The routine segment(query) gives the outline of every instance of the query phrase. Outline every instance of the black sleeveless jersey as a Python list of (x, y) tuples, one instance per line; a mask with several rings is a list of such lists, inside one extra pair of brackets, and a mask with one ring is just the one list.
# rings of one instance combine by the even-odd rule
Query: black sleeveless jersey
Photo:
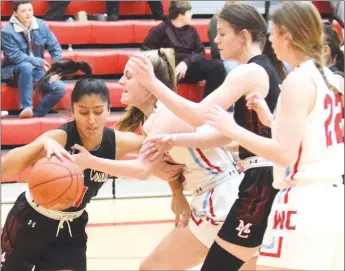
[[(99, 190), (102, 186), (108, 179), (109, 175), (105, 173), (89, 169), (85, 169), (83, 172), (84, 176), (84, 185), (82, 193), (81, 198), (77, 200), (74, 206), (66, 210), (66, 212), (74, 212), (85, 208), (92, 198), (96, 196)], [(100, 146), (95, 150), (89, 152), (96, 157), (110, 159), (114, 160), (116, 152), (115, 132), (112, 128), (105, 127), (103, 133), (103, 137)], [(74, 120), (65, 124), (59, 128), (67, 133), (67, 140), (65, 148), (68, 151), (72, 153), (71, 147), (75, 144), (78, 144), (82, 146), (82, 143)]]
[[(256, 134), (269, 138), (271, 137), (271, 129), (265, 126), (260, 122), (256, 113), (254, 110), (247, 110), (245, 96), (243, 96), (235, 103), (234, 118), (239, 125), (248, 130)], [(280, 93), (280, 89), (279, 85), (282, 82), (280, 78), (279, 74), (267, 56), (263, 54), (256, 56), (249, 60), (248, 63), (255, 63), (259, 65), (265, 69), (269, 77), (269, 90), (268, 94), (265, 99), (270, 110), (272, 114), (276, 106), (278, 97)], [(239, 148), (239, 155), (240, 159), (245, 159), (249, 157), (255, 156), (256, 155), (241, 146)], [(252, 75), (255, 76), (255, 74)], [(250, 78), (247, 79), (250, 80)]]

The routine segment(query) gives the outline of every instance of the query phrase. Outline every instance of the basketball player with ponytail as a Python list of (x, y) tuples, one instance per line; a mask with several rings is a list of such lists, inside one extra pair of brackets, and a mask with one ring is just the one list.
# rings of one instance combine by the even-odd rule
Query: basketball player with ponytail
[[(1, 270), (8, 271), (31, 271), (35, 265), (35, 270), (71, 270), (86, 271), (86, 248), (87, 238), (85, 227), (88, 221), (88, 215), (84, 208), (96, 194), (110, 176), (100, 170), (94, 170), (84, 167), (84, 184), (82, 197), (75, 202), (74, 206), (66, 210), (56, 211), (54, 207), (47, 209), (35, 203), (29, 191), (20, 194), (8, 215), (1, 236), (1, 245), (2, 251)], [(74, 120), (67, 123), (58, 129), (52, 130), (43, 134), (30, 144), (11, 150), (2, 160), (2, 177), (15, 176), (36, 162), (40, 157), (54, 155), (61, 159), (77, 160), (69, 153), (75, 151), (75, 143), (90, 151), (94, 156), (103, 159), (116, 160), (120, 159), (128, 153), (138, 152), (144, 137), (127, 132), (116, 131), (105, 126), (109, 113), (110, 97), (108, 89), (102, 80), (91, 78), (92, 74), (91, 68), (87, 63), (68, 60), (62, 60), (53, 64), (42, 80), (52, 80), (57, 77), (74, 75), (78, 71), (84, 72), (86, 78), (77, 81), (71, 96), (71, 106)], [(146, 164), (152, 164), (154, 174), (164, 179), (175, 179), (180, 173), (181, 166), (169, 165), (160, 159), (158, 163), (151, 163), (142, 155), (140, 160), (128, 161), (114, 161), (113, 168), (113, 176), (142, 179), (143, 180), (147, 178)]]
[[(235, 4), (223, 8), (219, 15), (217, 24), (218, 34), (215, 40), (219, 47), (221, 58), (225, 60), (235, 60), (242, 64), (228, 74), (223, 84), (200, 103), (194, 103), (183, 98), (168, 89), (155, 78), (150, 63), (142, 55), (137, 55), (131, 58), (129, 65), (133, 72), (133, 76), (175, 114), (182, 119), (195, 127), (203, 125), (205, 121), (205, 115), (208, 111), (210, 106), (216, 103), (225, 109), (235, 105), (235, 117), (242, 127), (262, 136), (271, 137), (271, 130), (263, 126), (255, 113), (247, 110), (245, 97), (255, 91), (260, 92), (267, 102), (271, 112), (273, 112), (280, 92), (279, 85), (285, 75), (277, 71), (284, 71), (282, 63), (278, 61), (273, 53), (269, 54), (272, 49), (267, 42), (267, 25), (261, 14), (252, 6), (245, 4)], [(239, 197), (231, 209), (215, 241), (210, 249), (202, 270), (237, 270), (257, 252), (262, 241), (270, 209), (277, 190), (272, 187), (273, 178), (272, 163), (254, 154), (240, 146), (239, 153), (240, 159), (244, 160), (245, 176), (239, 188)], [(197, 131), (196, 135), (188, 134), (175, 134), (172, 141), (172, 145), (187, 147), (209, 147), (222, 146), (232, 141), (213, 129), (207, 131)], [(146, 143), (149, 144), (162, 141), (156, 137)], [(272, 59), (263, 54), (264, 47), (266, 55), (270, 55)]]
[[(148, 257), (144, 259), (140, 266), (140, 270), (187, 270), (202, 263), (205, 257), (229, 211), (237, 197), (239, 186), (244, 176), (239, 170), (230, 153), (220, 148), (184, 148), (173, 148), (169, 153), (171, 158), (170, 162), (184, 165), (181, 182), (169, 182), (173, 192), (172, 209), (182, 208), (182, 225), (173, 228)], [(128, 105), (126, 116), (116, 125), (116, 129), (135, 131), (142, 128), (144, 135), (151, 136), (167, 133), (191, 133), (197, 130), (210, 130), (206, 127), (194, 128), (174, 115), (145, 88), (140, 85), (133, 75), (132, 71), (127, 64), (123, 76), (120, 81), (123, 91), (121, 102)], [(141, 52), (152, 64), (154, 74), (163, 84), (175, 91), (176, 87), (175, 67), (173, 49), (161, 49)], [(105, 163), (103, 159), (87, 159), (91, 156), (86, 152), (81, 151), (77, 156), (84, 161), (90, 160), (83, 166), (101, 169), (105, 172), (111, 173), (113, 160)], [(192, 193), (191, 205), (190, 207), (184, 196), (182, 191), (188, 191)], [(189, 217), (192, 209), (192, 218)]]
[(209, 111), (206, 118), (208, 123), (252, 152), (274, 163), (274, 181), (273, 186), (279, 190), (273, 204), (257, 264), (257, 270), (344, 270), (344, 187), (341, 176), (344, 172), (344, 144), (341, 127), (341, 122), (344, 114), (342, 96), (344, 86), (339, 84), (336, 76), (321, 63), (324, 50), (324, 32), (320, 15), (315, 7), (309, 2), (287, 1), (277, 7), (272, 16), (273, 21), (271, 38), (274, 50), (279, 59), (288, 63), (294, 69), (282, 84), (282, 91), (274, 115), (270, 113), (268, 106), (258, 93), (253, 93), (247, 96), (247, 106), (259, 114), (261, 121), (272, 128), (272, 139), (262, 137), (242, 128), (226, 111), (215, 105)]

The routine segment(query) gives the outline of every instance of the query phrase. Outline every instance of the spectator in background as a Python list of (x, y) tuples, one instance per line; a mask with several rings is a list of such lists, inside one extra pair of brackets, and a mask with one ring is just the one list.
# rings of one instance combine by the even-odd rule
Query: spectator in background
[(327, 66), (335, 73), (340, 75), (344, 78), (344, 53), (340, 50), (341, 42), (337, 32), (333, 29), (332, 25), (325, 23), (324, 26), (325, 39), (324, 58)]
[(45, 72), (50, 66), (44, 58), (44, 52), (46, 47), (54, 61), (59, 60), (62, 55), (62, 49), (54, 35), (43, 21), (34, 17), (32, 4), (28, 1), (15, 1), (12, 3), (13, 13), (8, 24), (3, 28), (1, 37), (4, 56), (2, 67), (1, 79), (18, 87), (20, 94), (20, 106), (21, 110), (20, 117), (24, 118), (36, 116), (38, 117), (46, 115), (58, 102), (65, 94), (65, 86), (63, 82), (59, 80), (52, 82), (45, 82), (40, 90), (45, 94), (37, 107), (33, 109), (32, 95), (34, 81), (38, 80), (44, 76)]
[[(217, 35), (217, 20), (218, 14), (215, 14), (211, 19), (208, 29), (208, 36), (210, 41), (211, 49), (211, 55), (212, 59), (220, 59), (220, 55), (219, 50), (217, 45), (214, 41)], [(238, 62), (231, 60), (225, 60), (227, 61), (223, 61), (226, 73), (227, 74), (233, 69), (238, 66)], [(236, 1), (232, 0), (230, 1), (226, 1), (225, 6), (230, 5), (236, 3)]]
[[(51, 21), (60, 21), (64, 20), (65, 13), (67, 8), (71, 1), (51, 1), (49, 9), (43, 18), (44, 20)], [(119, 9), (120, 1), (106, 1), (107, 15), (107, 21), (115, 21), (119, 20)], [(148, 1), (153, 17), (157, 20), (164, 20), (164, 14), (162, 5), (161, 1)]]
[(204, 92), (204, 97), (220, 86), (225, 79), (225, 71), (224, 66), (221, 60), (217, 59), (206, 60), (204, 47), (198, 35), (197, 31), (191, 24), (191, 19), (192, 15), (191, 10), (191, 5), (189, 1), (171, 1), (169, 7), (169, 20), (165, 21), (154, 27), (150, 31), (142, 46), (141, 50), (147, 50), (163, 48), (173, 48), (175, 51), (176, 75), (179, 82), (192, 83), (196, 83), (203, 80), (206, 80), (206, 86)]

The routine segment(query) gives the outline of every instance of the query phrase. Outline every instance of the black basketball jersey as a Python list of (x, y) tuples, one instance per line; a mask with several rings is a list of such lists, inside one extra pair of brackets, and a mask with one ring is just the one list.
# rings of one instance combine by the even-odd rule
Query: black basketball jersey
[[(84, 177), (84, 185), (81, 198), (77, 200), (74, 206), (64, 211), (70, 212), (74, 212), (85, 208), (92, 198), (96, 196), (99, 190), (102, 186), (108, 179), (109, 175), (105, 173), (90, 169), (86, 169), (83, 171)], [(112, 128), (105, 127), (103, 133), (103, 137), (100, 146), (95, 150), (89, 152), (96, 157), (110, 159), (114, 160), (116, 152), (115, 132)], [(67, 134), (67, 140), (65, 148), (68, 151), (72, 153), (71, 147), (75, 144), (83, 145), (82, 144), (76, 125), (75, 121), (71, 121), (60, 127), (59, 129), (64, 130)]]
[[(248, 130), (256, 134), (269, 138), (271, 137), (271, 129), (265, 126), (260, 122), (256, 113), (254, 110), (247, 110), (245, 96), (243, 96), (235, 103), (234, 118), (239, 125)], [(269, 89), (268, 94), (265, 99), (268, 106), (272, 114), (276, 106), (278, 97), (280, 93), (280, 89), (279, 85), (282, 81), (280, 78), (279, 74), (268, 57), (263, 54), (256, 56), (249, 60), (248, 63), (255, 63), (259, 65), (265, 69), (269, 77)], [(239, 148), (239, 155), (240, 159), (245, 159), (249, 157), (255, 156), (256, 155), (241, 146)]]

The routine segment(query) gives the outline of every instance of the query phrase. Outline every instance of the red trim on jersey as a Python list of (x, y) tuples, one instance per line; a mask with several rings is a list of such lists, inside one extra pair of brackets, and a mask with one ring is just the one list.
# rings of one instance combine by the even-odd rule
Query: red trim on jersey
[(199, 219), (199, 221), (197, 221), (192, 212), (191, 217), (194, 223), (198, 226), (202, 223), (202, 219)]
[(291, 189), (291, 188), (292, 187), (288, 188), (284, 196), (284, 204), (287, 204), (288, 202), (289, 197), (289, 193)]
[(302, 144), (301, 142), (298, 153), (298, 157), (294, 165), (293, 173), (290, 178), (290, 180), (293, 180), (295, 175), (296, 175), (297, 171), (298, 171), (298, 167), (300, 162), (302, 151)]
[(264, 256), (276, 258), (280, 258), (281, 254), (283, 239), (283, 237), (279, 237), (278, 244), (278, 249), (276, 253), (272, 253), (264, 252), (260, 251), (259, 254), (260, 256)]
[(214, 218), (215, 216), (213, 206), (212, 196), (214, 192), (214, 187), (212, 190), (211, 188), (209, 201), (210, 209), (210, 213)]
[(213, 166), (210, 162), (199, 148), (198, 148), (196, 149), (198, 153), (202, 159), (209, 167), (214, 169), (218, 171), (219, 173), (223, 171), (218, 167), (214, 165)]
[(219, 224), (212, 219), (213, 218), (207, 217), (206, 217), (206, 221), (210, 222), (212, 225), (216, 226)]
[(80, 196), (78, 200), (74, 203), (73, 207), (79, 207), (82, 202), (87, 190), (88, 190), (88, 187), (84, 186), (82, 187), (82, 191)]

